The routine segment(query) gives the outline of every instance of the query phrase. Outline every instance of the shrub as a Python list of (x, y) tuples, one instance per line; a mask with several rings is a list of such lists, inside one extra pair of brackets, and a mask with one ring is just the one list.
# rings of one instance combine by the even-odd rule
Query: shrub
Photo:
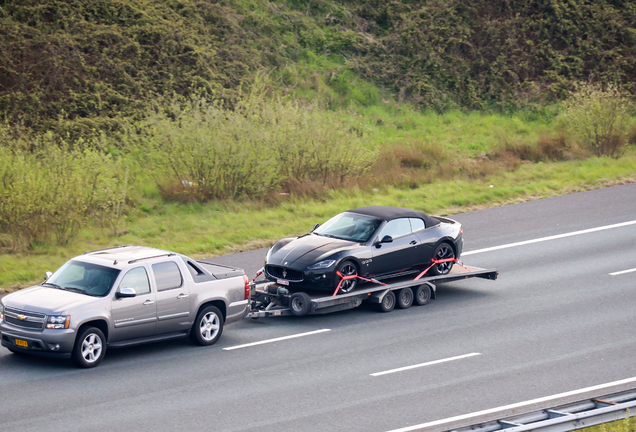
[(341, 185), (349, 178), (359, 176), (370, 166), (374, 152), (364, 148), (360, 139), (354, 132), (349, 132), (345, 124), (314, 106), (302, 106), (295, 102), (278, 98), (269, 99), (257, 87), (232, 110), (226, 109), (218, 102), (210, 102), (200, 98), (193, 98), (183, 102), (176, 100), (172, 102), (169, 112), (159, 111), (129, 130), (128, 139), (143, 166), (150, 172), (164, 197), (186, 201), (203, 201), (215, 198), (263, 197), (269, 193), (304, 181), (334, 186)]
[(596, 84), (581, 84), (576, 91), (572, 93), (570, 98), (564, 102), (565, 112), (559, 117), (559, 122), (563, 129), (582, 145), (598, 156), (619, 156), (624, 149), (627, 139), (627, 135), (631, 120), (629, 115), (630, 103), (615, 85), (609, 85), (604, 88)]
[(96, 217), (112, 221), (121, 219), (121, 196), (128, 184), (121, 181), (121, 166), (111, 158), (97, 151), (63, 148), (52, 145), (44, 138), (33, 144), (32, 150), (25, 150), (14, 142), (6, 143), (7, 134), (1, 134), (3, 139), (0, 149), (0, 231), (7, 234), (3, 243), (8, 245), (13, 252), (30, 248), (36, 243), (54, 240), (57, 244), (66, 244), (84, 227)]

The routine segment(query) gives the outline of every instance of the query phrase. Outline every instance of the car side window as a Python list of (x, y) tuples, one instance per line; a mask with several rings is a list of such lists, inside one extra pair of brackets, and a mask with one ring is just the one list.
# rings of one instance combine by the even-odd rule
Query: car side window
[(411, 222), (412, 231), (414, 232), (425, 229), (425, 224), (423, 220), (418, 218), (409, 218), (410, 224)]
[(399, 218), (388, 222), (382, 230), (378, 237), (380, 240), (386, 236), (390, 236), (393, 238), (395, 238), (411, 234), (411, 225), (408, 218)]
[(123, 278), (120, 284), (120, 288), (130, 288), (134, 289), (137, 295), (141, 295), (150, 293), (150, 286), (148, 276), (145, 267), (138, 267), (129, 271)]
[(172, 261), (161, 263), (153, 264), (152, 267), (157, 287), (157, 291), (161, 291), (168, 290), (180, 287), (183, 281), (181, 273), (176, 263)]

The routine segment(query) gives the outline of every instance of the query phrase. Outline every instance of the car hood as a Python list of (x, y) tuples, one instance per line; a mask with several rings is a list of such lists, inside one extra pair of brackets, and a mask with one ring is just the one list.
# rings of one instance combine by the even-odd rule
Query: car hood
[(85, 304), (99, 301), (102, 298), (93, 297), (86, 295), (43, 286), (36, 286), (15, 292), (4, 297), (2, 301), (5, 306), (26, 311), (40, 312), (46, 314), (61, 314), (72, 309)]
[(312, 264), (328, 258), (331, 254), (336, 253), (342, 250), (349, 249), (359, 244), (355, 242), (344, 240), (320, 236), (315, 234), (311, 234), (297, 238), (279, 247), (275, 245), (266, 264), (278, 265), (300, 269)]

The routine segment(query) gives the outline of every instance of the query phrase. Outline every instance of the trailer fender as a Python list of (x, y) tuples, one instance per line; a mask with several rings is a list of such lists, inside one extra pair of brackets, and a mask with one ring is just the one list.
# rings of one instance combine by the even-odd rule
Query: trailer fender
[(369, 296), (367, 300), (371, 303), (374, 304), (380, 304), (383, 300), (385, 296), (390, 290), (386, 289), (387, 290), (383, 290), (375, 292), (370, 295)]

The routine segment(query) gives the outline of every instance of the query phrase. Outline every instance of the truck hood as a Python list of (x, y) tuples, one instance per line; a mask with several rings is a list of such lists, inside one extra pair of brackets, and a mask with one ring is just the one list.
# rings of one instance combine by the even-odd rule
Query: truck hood
[(310, 234), (293, 240), (279, 248), (274, 247), (267, 264), (298, 268), (302, 268), (324, 259), (333, 254), (352, 247), (355, 247), (358, 243), (346, 240), (337, 239)]
[(5, 306), (26, 311), (40, 312), (48, 315), (55, 314), (62, 314), (84, 304), (96, 302), (104, 299), (49, 287), (36, 286), (15, 292), (4, 297), (2, 301)]

